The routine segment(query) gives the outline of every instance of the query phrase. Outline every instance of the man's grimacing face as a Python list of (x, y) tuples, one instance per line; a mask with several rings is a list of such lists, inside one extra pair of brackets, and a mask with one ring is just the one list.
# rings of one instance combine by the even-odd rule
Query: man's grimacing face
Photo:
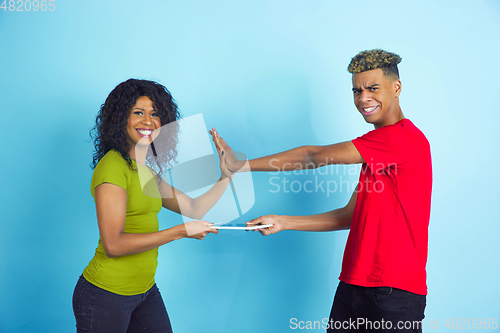
[(401, 91), (401, 82), (398, 78), (394, 79), (390, 76), (385, 76), (382, 69), (375, 69), (359, 73), (353, 73), (352, 80), (354, 103), (359, 112), (362, 114), (366, 122), (373, 124), (377, 128), (390, 124), (396, 123), (399, 119), (400, 110), (398, 97)]

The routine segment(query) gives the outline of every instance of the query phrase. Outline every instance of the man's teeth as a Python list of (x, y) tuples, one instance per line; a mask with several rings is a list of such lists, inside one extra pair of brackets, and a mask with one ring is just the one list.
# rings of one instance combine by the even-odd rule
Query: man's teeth
[(371, 112), (377, 108), (377, 106), (369, 108), (364, 108), (364, 111), (367, 112)]
[(151, 133), (154, 131), (150, 130), (138, 130), (140, 129), (136, 130), (141, 134), (146, 136), (151, 135)]

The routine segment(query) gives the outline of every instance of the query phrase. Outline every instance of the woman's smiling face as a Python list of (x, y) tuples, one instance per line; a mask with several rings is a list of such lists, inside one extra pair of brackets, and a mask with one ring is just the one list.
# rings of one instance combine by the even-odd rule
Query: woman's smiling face
[[(142, 96), (137, 99), (135, 104), (130, 109), (126, 127), (127, 141), (131, 146), (131, 151), (140, 141), (140, 144), (149, 144), (158, 136), (161, 123), (159, 115), (150, 98), (146, 96)], [(144, 140), (144, 138), (148, 138), (148, 140)]]

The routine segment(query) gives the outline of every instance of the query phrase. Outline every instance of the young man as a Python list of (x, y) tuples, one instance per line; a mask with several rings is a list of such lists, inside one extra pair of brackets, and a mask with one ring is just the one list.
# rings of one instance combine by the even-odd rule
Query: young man
[(227, 167), (234, 171), (276, 171), (276, 165), (284, 171), (318, 167), (330, 164), (348, 164), (363, 163), (358, 185), (347, 205), (341, 208), (320, 214), (307, 216), (262, 216), (247, 223), (251, 225), (272, 223), (272, 227), (260, 230), (263, 235), (273, 234), (283, 230), (322, 231), (350, 229), (344, 255), (340, 280), (331, 311), (328, 331), (421, 332), (427, 293), (426, 280), (426, 267), (432, 179), (430, 147), (425, 135), (409, 120), (405, 118), (399, 104), (399, 96), (402, 88), (397, 66), (401, 59), (398, 55), (381, 50), (362, 51), (352, 59), (348, 69), (352, 76), (352, 87), (354, 103), (366, 122), (373, 124), (375, 129), (351, 141), (325, 146), (304, 146), (246, 162), (238, 160), (231, 149), (214, 129), (212, 134), (217, 146), (224, 151)]

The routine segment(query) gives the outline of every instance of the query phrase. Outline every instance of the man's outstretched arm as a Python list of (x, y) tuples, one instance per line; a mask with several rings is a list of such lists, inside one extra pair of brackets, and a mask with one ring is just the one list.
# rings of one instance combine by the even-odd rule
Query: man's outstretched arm
[(364, 163), (364, 159), (350, 140), (345, 142), (323, 146), (303, 146), (295, 148), (282, 152), (246, 161), (238, 160), (232, 149), (219, 135), (213, 128), (211, 134), (216, 145), (225, 152), (226, 164), (231, 171), (247, 172), (252, 171), (290, 171), (304, 169), (314, 169), (323, 166), (333, 164), (353, 164)]
[(262, 216), (246, 223), (250, 226), (262, 224), (273, 224), (272, 227), (261, 229), (258, 231), (263, 235), (270, 235), (285, 230), (314, 231), (333, 231), (350, 229), (353, 214), (357, 198), (357, 187), (351, 197), (348, 203), (345, 207), (320, 214), (301, 216), (270, 215)]

